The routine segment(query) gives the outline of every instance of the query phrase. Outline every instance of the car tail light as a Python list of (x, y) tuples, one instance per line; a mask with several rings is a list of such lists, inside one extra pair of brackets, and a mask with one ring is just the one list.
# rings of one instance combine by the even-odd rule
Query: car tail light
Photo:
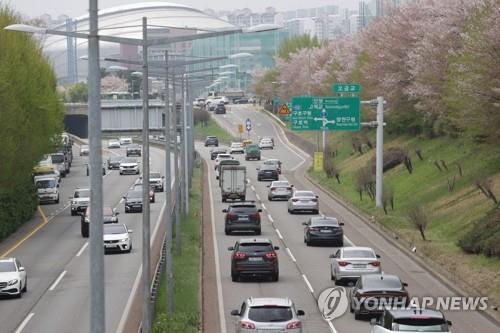
[(240, 328), (249, 329), (255, 329), (255, 325), (253, 323), (245, 321), (241, 321), (240, 324)]
[(237, 215), (233, 213), (228, 213), (227, 216), (229, 220), (232, 220), (237, 218)]
[(301, 322), (299, 321), (292, 321), (294, 322), (290, 322), (286, 327), (288, 329), (293, 329), (300, 328), (301, 326)]
[(297, 199), (292, 199), (292, 202), (296, 202), (300, 200)]
[(375, 262), (371, 262), (370, 264), (375, 267), (379, 267), (380, 266), (380, 262), (378, 261), (373, 261)]
[(260, 216), (259, 213), (253, 213), (255, 214), (251, 214), (251, 217), (257, 220), (260, 220)]
[(246, 254), (242, 252), (237, 252), (234, 254), (234, 258), (237, 259), (244, 259), (246, 258)]
[(317, 198), (312, 198), (311, 201), (313, 202), (317, 202), (318, 201)]
[(291, 187), (287, 187), (287, 190), (291, 191), (293, 189)]
[(275, 252), (273, 251), (274, 252), (269, 252), (265, 254), (265, 257), (270, 259), (272, 258), (276, 258), (277, 256)]
[(340, 261), (338, 262), (339, 266), (344, 267), (350, 264), (349, 262), (344, 261)]
[(275, 191), (276, 189), (276, 187), (271, 187), (270, 189), (271, 191)]

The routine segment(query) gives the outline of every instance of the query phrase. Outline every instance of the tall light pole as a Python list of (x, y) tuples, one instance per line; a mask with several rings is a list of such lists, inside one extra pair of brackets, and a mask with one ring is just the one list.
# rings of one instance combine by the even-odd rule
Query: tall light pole
[(183, 80), (185, 89), (183, 92), (183, 99), (182, 97), (183, 104), (183, 146), (184, 168), (184, 178), (183, 176), (184, 184), (184, 214), (187, 216), (189, 213), (189, 183), (188, 179), (189, 175), (188, 160), (189, 159), (188, 154), (188, 133), (189, 128), (188, 119), (188, 113), (186, 105), (187, 101), (188, 93), (187, 95), (188, 87), (187, 74), (183, 74)]

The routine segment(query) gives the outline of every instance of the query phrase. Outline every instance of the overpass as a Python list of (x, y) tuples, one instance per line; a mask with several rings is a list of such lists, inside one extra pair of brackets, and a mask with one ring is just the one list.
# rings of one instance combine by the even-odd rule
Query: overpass
[[(135, 100), (101, 100), (102, 127), (103, 135), (121, 134), (125, 135), (139, 134), (142, 130), (142, 100), (139, 99)], [(66, 131), (82, 138), (88, 138), (88, 103), (65, 103), (64, 106), (65, 111), (64, 120)], [(165, 103), (161, 100), (149, 100), (149, 109), (150, 131), (159, 133), (163, 130), (165, 121), (164, 115)]]

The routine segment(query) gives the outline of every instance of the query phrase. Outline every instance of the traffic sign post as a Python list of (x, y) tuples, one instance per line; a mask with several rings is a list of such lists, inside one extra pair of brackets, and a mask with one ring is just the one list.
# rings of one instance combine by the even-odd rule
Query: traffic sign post
[(314, 152), (314, 160), (313, 167), (314, 171), (322, 171), (323, 169), (323, 165), (324, 153), (322, 152)]
[(248, 134), (248, 137), (250, 137), (250, 132), (252, 128), (252, 123), (250, 119), (251, 118), (247, 118), (245, 122), (245, 126)]
[(290, 114), (290, 110), (287, 104), (282, 104), (279, 109), (278, 114), (281, 115), (286, 115)]
[(292, 124), (292, 130), (310, 130), (308, 131), (327, 130), (360, 131), (360, 102), (359, 97), (323, 97), (305, 96), (303, 97), (294, 97), (292, 100), (292, 112), (291, 116)]
[(241, 136), (243, 132), (244, 134), (244, 125), (240, 123), (239, 125), (238, 123), (238, 132), (240, 135), (240, 142), (241, 140)]

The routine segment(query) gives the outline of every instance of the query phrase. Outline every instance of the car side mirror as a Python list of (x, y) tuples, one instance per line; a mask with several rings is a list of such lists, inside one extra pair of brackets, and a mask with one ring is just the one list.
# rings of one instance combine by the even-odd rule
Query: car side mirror
[(319, 196), (317, 195), (314, 197), (319, 198)]
[(307, 226), (309, 224), (306, 222), (302, 222), (302, 225)]
[(293, 183), (291, 186), (290, 184), (290, 187), (294, 187)]
[(274, 246), (274, 250), (279, 250), (280, 249), (279, 246)]
[(401, 284), (405, 287), (408, 287), (408, 283), (404, 282)]
[(58, 182), (57, 187), (60, 187), (60, 184)]
[(377, 254), (376, 253), (376, 258), (379, 259), (381, 258), (381, 256)]
[(256, 170), (260, 170), (260, 168), (256, 168)]
[(266, 185), (267, 188), (271, 187), (269, 186), (271, 185)]
[(126, 230), (129, 232), (127, 233), (133, 233), (133, 230), (131, 229)]
[(223, 209), (222, 211), (223, 213), (227, 213), (229, 211), (227, 209)]
[(262, 209), (258, 209), (259, 214), (261, 211), (262, 213)]
[(452, 326), (452, 322), (449, 320), (447, 320), (447, 324), (448, 326)]
[(121, 214), (118, 212), (114, 212), (115, 216)]
[(233, 316), (240, 316), (240, 314), (238, 310), (233, 310), (229, 313)]
[(297, 310), (297, 316), (304, 316), (305, 314), (306, 313), (302, 310)]
[(371, 318), (370, 323), (370, 325), (374, 326), (375, 325), (378, 323), (376, 318)]
[(228, 247), (228, 251), (234, 251), (234, 247), (232, 246), (230, 247)]
[(329, 258), (334, 259), (332, 258), (336, 258), (335, 254), (331, 254), (330, 256), (329, 254)]
[(25, 268), (23, 267), (19, 267), (19, 271), (25, 271)]
[(345, 225), (344, 222), (339, 222), (340, 227), (341, 226), (344, 226)]

